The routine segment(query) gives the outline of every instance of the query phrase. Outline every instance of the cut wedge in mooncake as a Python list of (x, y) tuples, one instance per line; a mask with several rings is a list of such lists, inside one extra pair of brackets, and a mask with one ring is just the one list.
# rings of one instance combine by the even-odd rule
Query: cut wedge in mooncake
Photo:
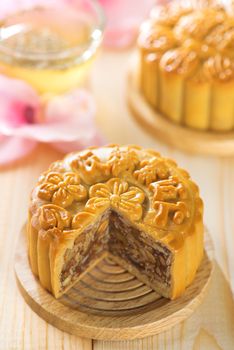
[(32, 271), (38, 277), (41, 284), (57, 298), (67, 291), (107, 254), (111, 254), (112, 258), (131, 273), (158, 293), (166, 298), (175, 299), (184, 293), (185, 289), (193, 280), (203, 257), (203, 207), (198, 188), (185, 170), (178, 168), (173, 160), (162, 158), (157, 152), (135, 146), (125, 146), (111, 145), (98, 148), (92, 148), (67, 155), (63, 160), (54, 163), (40, 178), (32, 192), (29, 210), (28, 231), (28, 251)]

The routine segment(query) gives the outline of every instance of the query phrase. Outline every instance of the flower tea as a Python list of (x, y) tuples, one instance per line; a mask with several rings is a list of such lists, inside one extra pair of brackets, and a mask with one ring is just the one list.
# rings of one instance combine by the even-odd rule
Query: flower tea
[(0, 22), (0, 69), (6, 75), (25, 80), (29, 83), (40, 93), (60, 93), (73, 88), (79, 85), (84, 81), (91, 62), (102, 39), (102, 32), (101, 23), (97, 24), (97, 19), (93, 18), (98, 14), (91, 13), (87, 6), (74, 8), (63, 5), (57, 8), (48, 7), (38, 7), (25, 10), (14, 14), (5, 19)]

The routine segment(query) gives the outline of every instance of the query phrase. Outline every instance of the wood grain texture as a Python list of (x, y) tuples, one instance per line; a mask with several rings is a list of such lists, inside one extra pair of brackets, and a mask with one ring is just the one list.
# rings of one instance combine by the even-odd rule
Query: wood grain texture
[(0, 350), (25, 349), (63, 349), (66, 347), (70, 349), (92, 350), (92, 342), (89, 340), (85, 340), (72, 336), (60, 331), (46, 323), (33, 312), (29, 308), (20, 295), (17, 289), (12, 263), (16, 246), (17, 229), (22, 225), (27, 215), (28, 197), (35, 180), (43, 170), (47, 168), (50, 162), (62, 156), (58, 153), (42, 145), (29, 157), (11, 168), (1, 169), (0, 176), (1, 199), (0, 216), (1, 233), (0, 248), (0, 275), (1, 279), (0, 290)]
[[(96, 96), (98, 107), (97, 122), (108, 142), (119, 143), (137, 143), (144, 147), (154, 148), (166, 156), (175, 158), (180, 166), (186, 168), (200, 187), (205, 204), (205, 220), (214, 242), (216, 262), (212, 281), (205, 301), (188, 320), (159, 335), (140, 340), (115, 342), (106, 341), (93, 341), (93, 350), (187, 350), (194, 349), (211, 350), (215, 349), (232, 350), (234, 342), (234, 306), (233, 302), (234, 282), (234, 207), (233, 203), (234, 193), (234, 157), (225, 158), (186, 154), (161, 143), (155, 138), (151, 138), (132, 118), (126, 103), (126, 78), (131, 50), (120, 53), (112, 52), (105, 52), (99, 56), (92, 73), (92, 88)], [(41, 319), (27, 306), (20, 294), (16, 285), (13, 267), (13, 261), (19, 230), (26, 219), (29, 194), (38, 175), (50, 165), (48, 164), (62, 156), (47, 146), (40, 146), (30, 157), (0, 172), (0, 229), (0, 346), (1, 350), (23, 349), (30, 350), (45, 349), (92, 350), (92, 343), (58, 330)]]
[(127, 99), (134, 118), (147, 132), (165, 143), (184, 151), (197, 154), (221, 156), (234, 156), (234, 132), (223, 133), (219, 132), (203, 131), (193, 130), (172, 122), (150, 106), (140, 91), (137, 81), (134, 77), (134, 73), (131, 68), (128, 77)]
[(20, 291), (28, 305), (43, 319), (60, 329), (72, 334), (93, 339), (116, 340), (142, 338), (150, 335), (162, 333), (173, 326), (187, 319), (202, 302), (206, 294), (211, 277), (213, 262), (213, 247), (209, 233), (205, 233), (205, 251), (203, 259), (193, 282), (186, 290), (183, 296), (175, 300), (171, 300), (161, 297), (148, 287), (139, 281), (115, 262), (110, 254), (103, 259), (63, 296), (57, 300), (41, 286), (38, 280), (32, 273), (27, 254), (26, 230), (24, 226), (20, 234), (15, 257), (15, 271)]

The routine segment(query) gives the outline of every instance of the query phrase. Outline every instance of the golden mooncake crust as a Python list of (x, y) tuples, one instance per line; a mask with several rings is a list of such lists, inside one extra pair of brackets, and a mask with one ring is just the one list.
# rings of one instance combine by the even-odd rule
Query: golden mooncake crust
[[(64, 262), (66, 251), (72, 248), (75, 240), (79, 240), (88, 228), (100, 220), (99, 232), (105, 232), (109, 218), (104, 216), (111, 211), (118, 213), (130, 223), (140, 232), (145, 232), (153, 241), (157, 241), (171, 251), (174, 257), (172, 278), (173, 282), (169, 297), (174, 298), (180, 295), (192, 280), (199, 265), (203, 254), (203, 205), (199, 195), (199, 190), (186, 171), (177, 167), (176, 163), (172, 160), (163, 158), (156, 151), (144, 149), (137, 146), (125, 146), (111, 145), (99, 148), (92, 148), (67, 155), (63, 160), (53, 163), (49, 169), (40, 178), (32, 193), (29, 211), (28, 237), (29, 247), (29, 256), (33, 272), (38, 276), (43, 286), (52, 292), (57, 297), (61, 295), (59, 280)], [(89, 239), (87, 234), (84, 239)]]
[[(142, 25), (138, 41), (138, 45), (141, 57), (140, 62), (141, 90), (149, 103), (174, 122), (202, 130), (228, 131), (234, 129), (234, 17), (223, 8), (211, 2), (211, 6), (204, 6), (195, 8), (178, 4), (173, 2), (164, 6), (157, 6), (153, 9), (150, 19)], [(152, 62), (149, 58), (152, 53), (157, 56), (157, 61)]]

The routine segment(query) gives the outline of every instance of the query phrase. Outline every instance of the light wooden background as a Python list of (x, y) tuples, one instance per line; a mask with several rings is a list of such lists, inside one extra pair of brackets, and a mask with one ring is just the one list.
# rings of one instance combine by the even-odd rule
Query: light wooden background
[(202, 196), (205, 202), (205, 220), (213, 238), (215, 249), (215, 271), (208, 295), (203, 303), (187, 321), (160, 335), (137, 341), (112, 342), (92, 341), (78, 338), (59, 331), (42, 320), (26, 305), (19, 292), (16, 285), (13, 268), (14, 253), (20, 228), (26, 219), (29, 193), (38, 175), (53, 161), (61, 157), (59, 153), (44, 145), (40, 146), (31, 156), (12, 167), (0, 171), (0, 315), (0, 350), (17, 349), (41, 349), (116, 350), (198, 350), (221, 349), (229, 350), (234, 349), (234, 308), (233, 303), (234, 279), (234, 158), (223, 159), (184, 154), (159, 143), (140, 130), (131, 117), (128, 111), (125, 100), (125, 80), (130, 52), (118, 53), (106, 52), (99, 56), (94, 68), (92, 76), (93, 90), (96, 96), (98, 104), (98, 113), (97, 122), (110, 143), (137, 143), (146, 147), (153, 147), (166, 156), (175, 158), (180, 165), (189, 170), (193, 177), (200, 185)]

